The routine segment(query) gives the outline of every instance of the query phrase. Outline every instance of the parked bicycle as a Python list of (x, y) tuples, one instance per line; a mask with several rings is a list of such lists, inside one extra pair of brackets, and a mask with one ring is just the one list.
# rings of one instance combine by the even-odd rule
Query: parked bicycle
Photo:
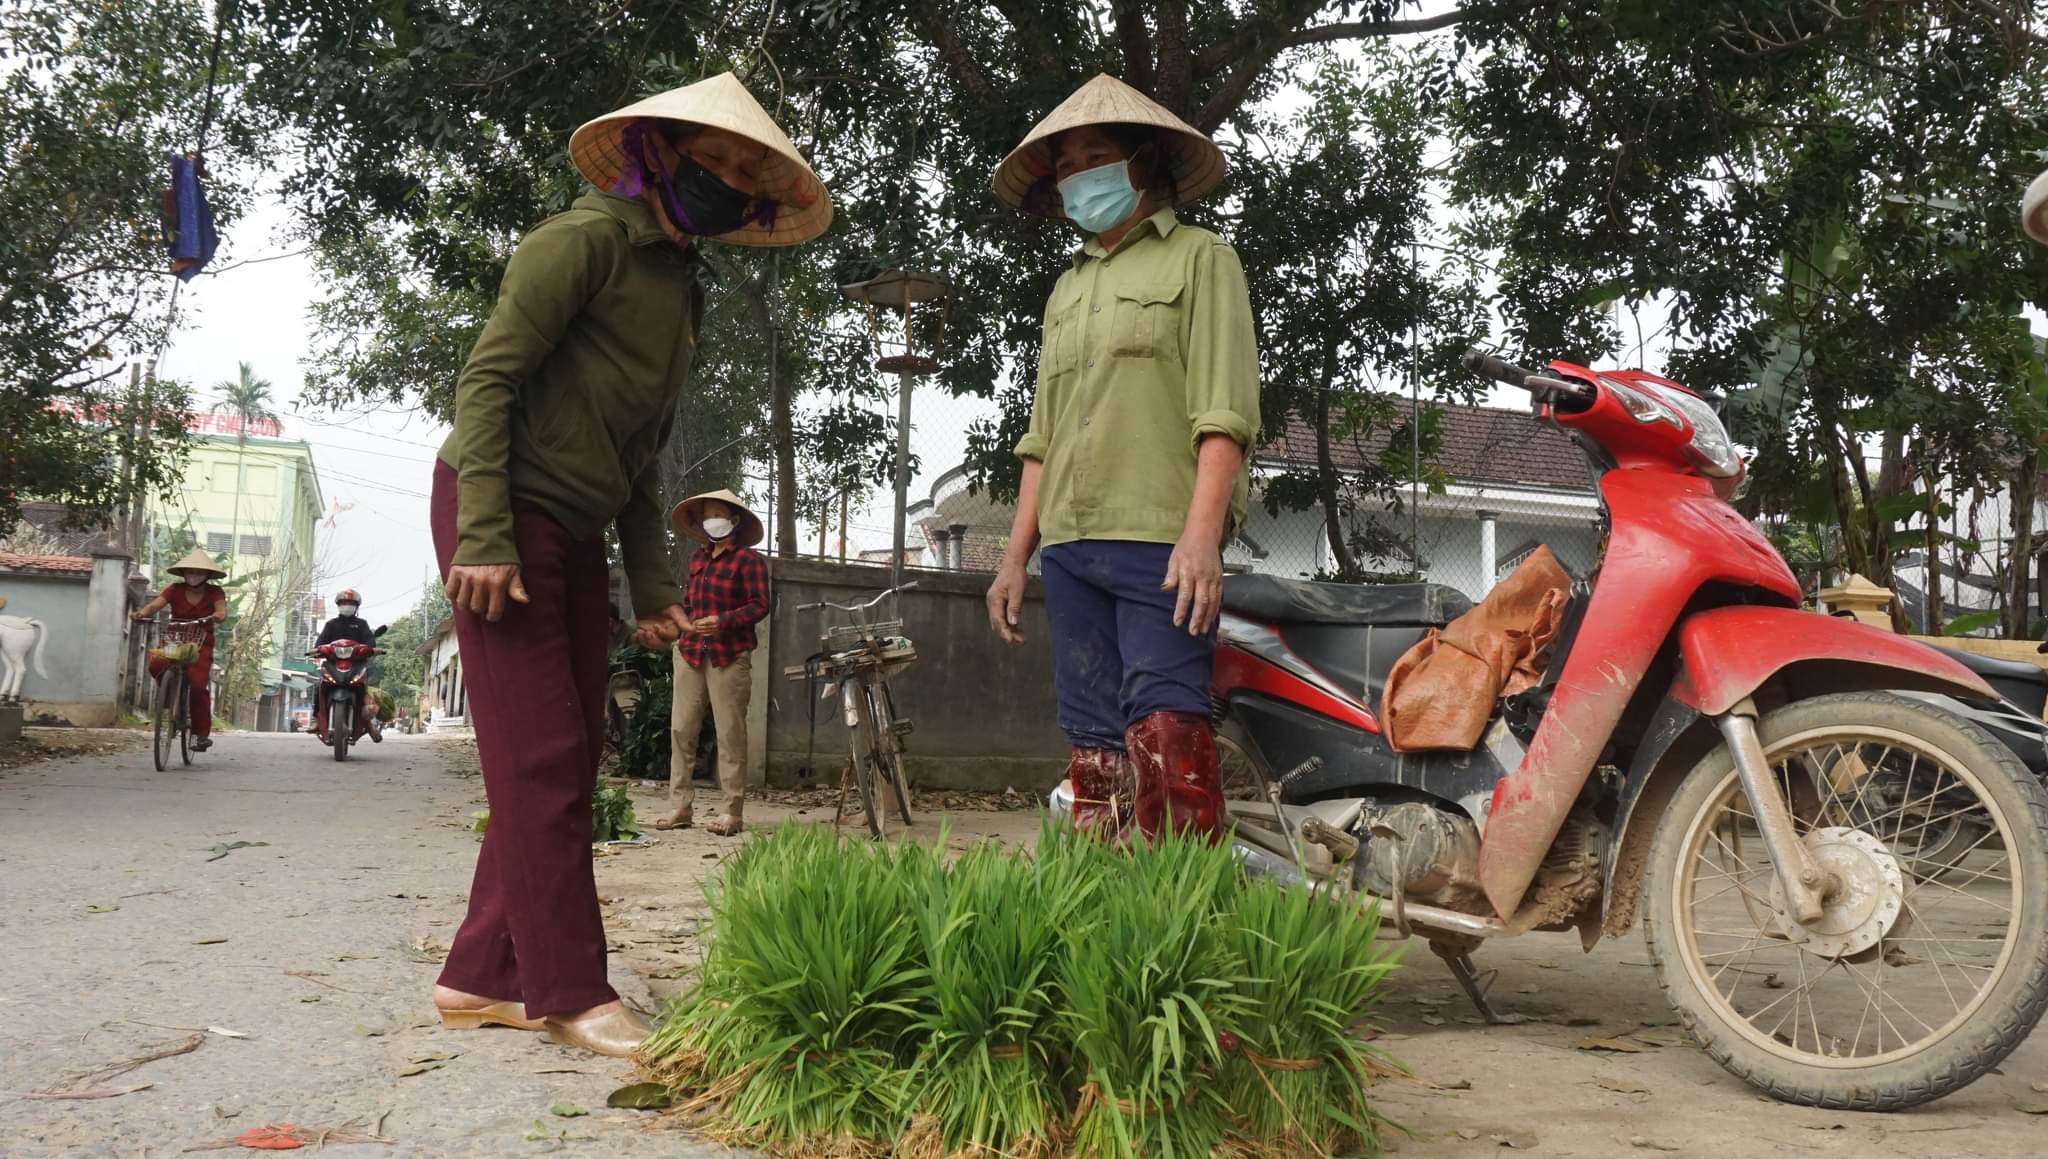
[(892, 811), (906, 827), (911, 824), (910, 789), (903, 763), (904, 739), (912, 730), (912, 721), (898, 714), (889, 680), (916, 659), (914, 644), (901, 634), (901, 620), (867, 620), (863, 617), (884, 599), (916, 586), (915, 581), (883, 591), (864, 602), (848, 605), (827, 601), (799, 606), (797, 612), (819, 609), (844, 613), (849, 622), (825, 628), (818, 651), (802, 665), (786, 668), (785, 675), (817, 687), (816, 700), (829, 700), (836, 691), (850, 736), (851, 762), (841, 784), (842, 816), (847, 778), (856, 790), (871, 836), (885, 838)]
[(187, 666), (205, 644), (209, 618), (196, 619), (162, 621), (158, 644), (148, 652), (153, 683), (151, 705), (154, 765), (157, 771), (165, 771), (170, 763), (170, 752), (174, 739), (183, 765), (192, 764), (190, 688)]

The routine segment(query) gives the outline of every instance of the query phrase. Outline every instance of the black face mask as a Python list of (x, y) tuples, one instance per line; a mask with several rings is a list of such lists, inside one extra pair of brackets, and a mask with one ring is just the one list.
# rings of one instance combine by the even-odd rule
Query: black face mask
[(713, 237), (731, 232), (745, 223), (754, 198), (733, 188), (684, 153), (678, 159), (674, 173), (658, 178), (665, 207), (677, 228), (693, 236)]

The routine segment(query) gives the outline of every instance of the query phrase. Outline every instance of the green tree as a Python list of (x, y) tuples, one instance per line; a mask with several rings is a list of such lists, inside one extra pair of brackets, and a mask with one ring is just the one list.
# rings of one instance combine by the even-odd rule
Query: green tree
[(237, 447), (235, 488), (231, 522), (230, 555), (240, 550), (239, 517), (245, 477), (243, 468), (250, 426), (258, 421), (274, 421), (276, 416), (270, 408), (273, 386), (269, 380), (256, 377), (251, 364), (245, 361), (238, 363), (238, 378), (217, 383), (213, 390), (221, 397), (209, 408), (212, 414), (232, 414), (237, 420)]
[[(140, 394), (127, 390), (128, 359), (152, 357), (170, 324), (170, 285), (157, 208), (170, 153), (193, 149), (204, 108), (212, 36), (201, 7), (186, 0), (98, 0), (88, 5), (6, 0), (0, 10), (0, 197), (0, 361), (0, 527), (12, 524), (25, 497), (64, 501), (80, 522), (96, 523), (177, 477), (184, 450), (185, 391), (175, 383), (157, 382)], [(219, 99), (206, 148), (215, 176), (208, 189), (220, 226), (230, 226), (246, 201), (246, 188), (232, 176), (254, 143), (238, 104)]]

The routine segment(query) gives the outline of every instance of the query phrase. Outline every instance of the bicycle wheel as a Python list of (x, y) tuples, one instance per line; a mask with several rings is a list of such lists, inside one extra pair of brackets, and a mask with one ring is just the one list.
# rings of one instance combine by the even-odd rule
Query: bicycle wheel
[(176, 723), (180, 755), (183, 765), (188, 767), (192, 764), (191, 743), (190, 684), (188, 679), (180, 679), (176, 693), (177, 703)]
[(878, 750), (874, 716), (866, 688), (853, 694), (857, 719), (849, 731), (851, 740), (852, 774), (865, 818), (872, 837), (879, 840), (886, 836), (886, 812), (879, 798), (881, 782), (881, 755)]
[(182, 674), (173, 669), (162, 674), (157, 678), (152, 695), (151, 714), (153, 725), (153, 757), (156, 770), (160, 772), (167, 770), (173, 721), (174, 706), (172, 681), (174, 677), (182, 678)]
[(896, 801), (898, 815), (905, 826), (912, 826), (911, 795), (903, 760), (903, 742), (893, 704), (893, 696), (887, 683), (878, 683), (872, 691), (875, 702), (876, 735), (881, 742), (886, 756), (885, 765)]

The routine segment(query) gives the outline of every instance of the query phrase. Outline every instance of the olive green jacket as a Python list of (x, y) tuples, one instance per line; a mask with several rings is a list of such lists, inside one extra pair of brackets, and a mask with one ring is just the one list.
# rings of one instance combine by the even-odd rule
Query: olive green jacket
[[(1172, 209), (1162, 209), (1131, 229), (1113, 253), (1090, 237), (1060, 278), (1048, 303), (1031, 424), (1014, 451), (1021, 458), (1042, 460), (1037, 513), (1044, 545), (1087, 539), (1174, 543), (1182, 534), (1195, 489), (1198, 444), (1208, 435), (1224, 435), (1248, 450), (1260, 426), (1257, 349), (1246, 280), (1236, 253), (1213, 232), (1180, 223)], [(1248, 494), (1248, 467), (1234, 480), (1226, 536), (1245, 524)]]
[(593, 192), (534, 228), (518, 245), (504, 276), (496, 306), (457, 380), (454, 428), (438, 454), (459, 474), (457, 565), (518, 563), (510, 502), (529, 501), (579, 539), (601, 534), (607, 524), (615, 524), (635, 612), (644, 615), (680, 601), (668, 548), (656, 457), (669, 435), (682, 384), (691, 366), (702, 303), (694, 250), (680, 249), (662, 232), (650, 209), (639, 202)]

